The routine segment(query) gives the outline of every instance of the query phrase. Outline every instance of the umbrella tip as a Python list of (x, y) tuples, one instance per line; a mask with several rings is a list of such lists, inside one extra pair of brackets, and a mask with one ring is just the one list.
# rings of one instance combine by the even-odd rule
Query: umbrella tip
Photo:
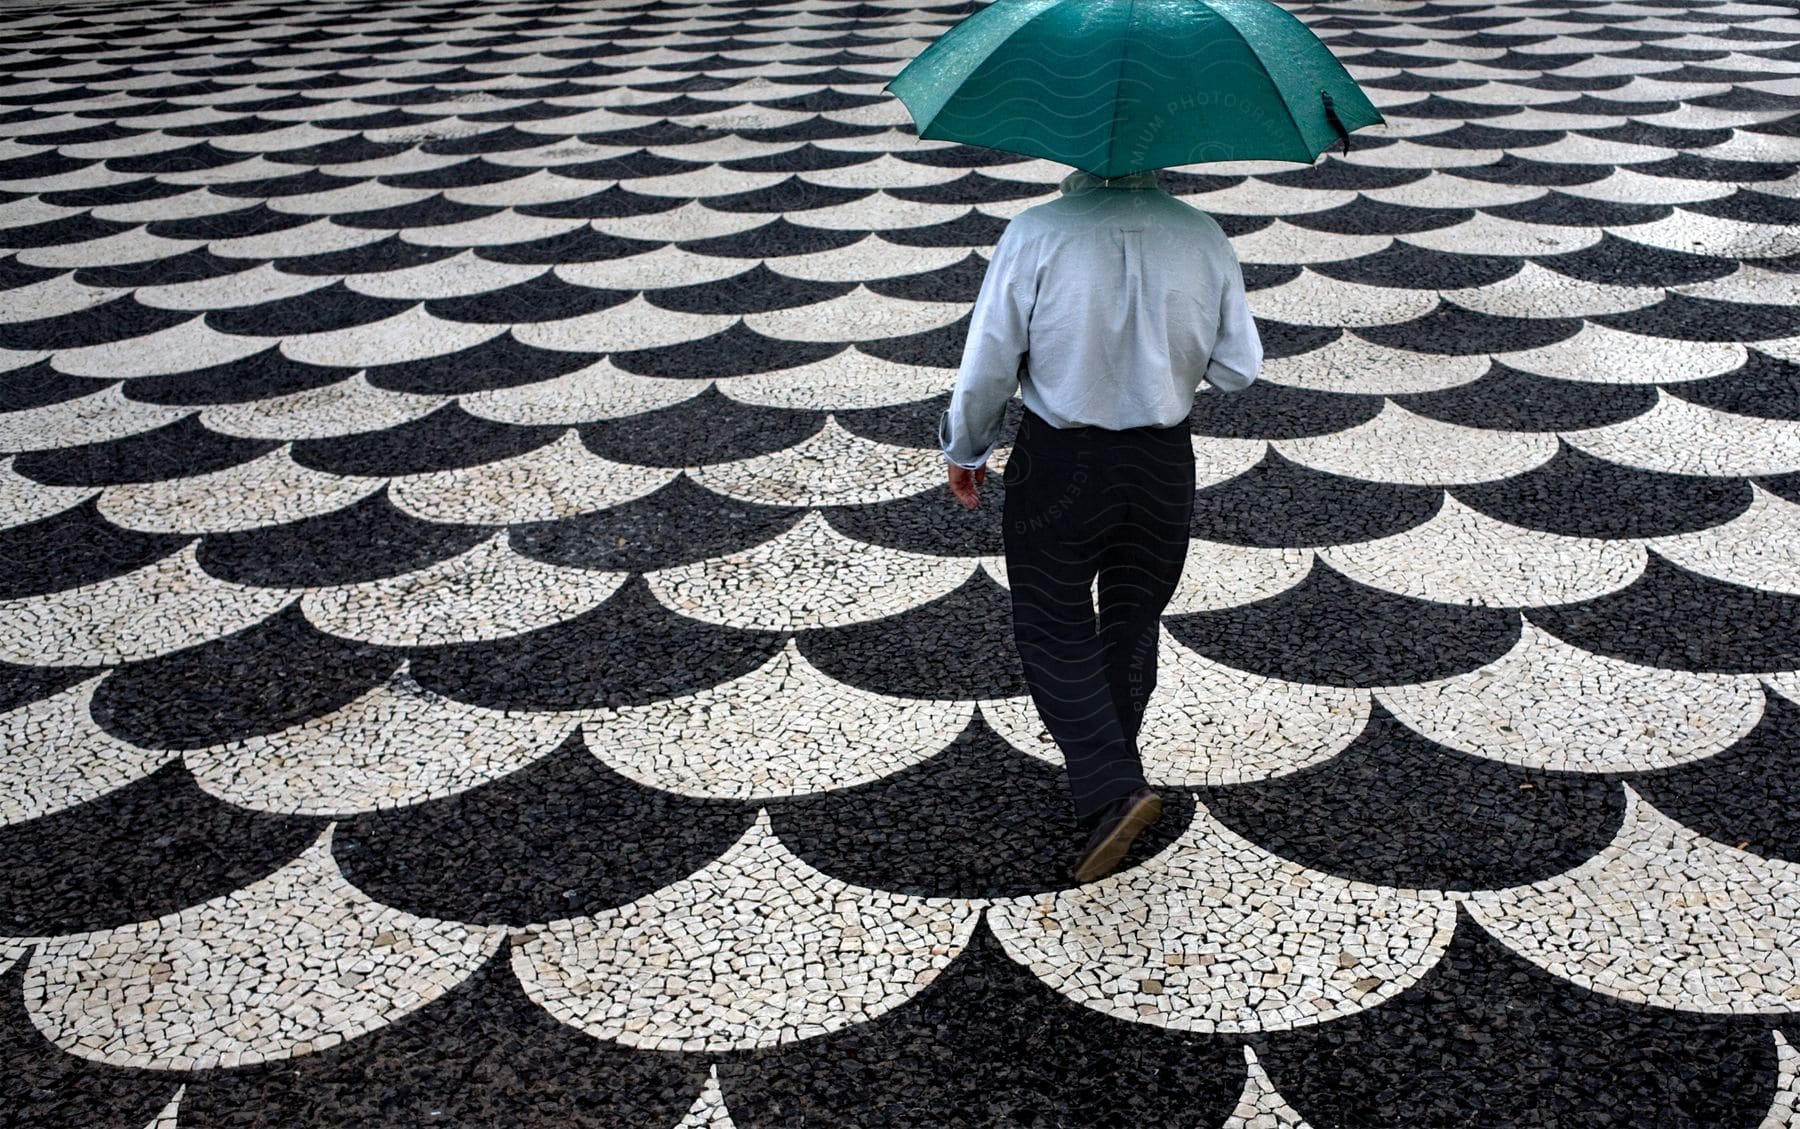
[(1327, 91), (1321, 89), (1320, 93), (1327, 122), (1337, 133), (1342, 140), (1344, 155), (1350, 151), (1350, 136), (1337, 112), (1331, 94)]

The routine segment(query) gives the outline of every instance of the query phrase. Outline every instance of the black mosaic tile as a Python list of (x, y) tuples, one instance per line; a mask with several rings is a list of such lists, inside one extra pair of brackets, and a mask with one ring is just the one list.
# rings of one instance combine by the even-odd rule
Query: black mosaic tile
[(905, 1006), (858, 1025), (804, 1042), (735, 1056), (718, 1067), (726, 1103), (735, 1121), (756, 1126), (865, 1123), (893, 1127), (1040, 1125), (1111, 1127), (1178, 1124), (1219, 1125), (1234, 1108), (1243, 1082), (1242, 1050), (1227, 1040), (1110, 1018), (1059, 996), (1007, 955), (983, 921), (955, 962)]
[[(1079, 855), (1087, 834), (1075, 824), (1064, 770), (1012, 748), (977, 715), (950, 745), (920, 763), (869, 784), (781, 800), (771, 805), (773, 827), (783, 844), (819, 870), (853, 884), (891, 892), (928, 897), (1009, 897), (1073, 887), (1069, 863)], [(1134, 844), (1123, 866), (1132, 867), (1160, 852), (1186, 830), (1194, 814), (1191, 794), (1165, 788), (1163, 818)], [(1006, 802), (994, 804), (994, 780), (1005, 780)]]
[(1667, 339), (1697, 341), (1716, 341), (1765, 340), (1800, 335), (1800, 310), (1789, 304), (1749, 304), (1699, 298), (1680, 294), (1671, 294), (1654, 305), (1623, 313), (1594, 316), (1591, 320), (1615, 329)]
[[(331, 331), (374, 323), (398, 315), (417, 304), (411, 300), (378, 298), (351, 290), (341, 282), (301, 294), (230, 309), (216, 309), (205, 313), (206, 325), (220, 332), (244, 336), (278, 337)], [(179, 314), (181, 321), (193, 315)]]
[(63, 272), (53, 269), (36, 267), (18, 261), (15, 256), (0, 257), (0, 290), (10, 290), (32, 285), (55, 277)]
[(578, 317), (622, 304), (635, 295), (634, 291), (609, 290), (569, 283), (551, 270), (526, 281), (477, 294), (427, 301), (424, 308), (435, 317), (472, 324), (528, 324)]
[(22, 351), (49, 351), (107, 344), (153, 333), (192, 319), (195, 315), (188, 312), (157, 309), (140, 304), (132, 295), (126, 294), (81, 311), (28, 321), (0, 324), (0, 348)]
[(1800, 365), (1750, 348), (1746, 364), (1731, 372), (1702, 380), (1669, 382), (1661, 386), (1670, 396), (1720, 411), (1766, 418), (1800, 420)]
[(499, 423), (472, 415), (453, 402), (416, 420), (380, 430), (330, 438), (298, 441), (290, 448), (294, 461), (313, 469), (346, 476), (385, 477), (423, 473), (488, 463), (525, 454), (554, 441), (564, 430), (554, 426), (522, 426)]
[(1429, 174), (1423, 170), (1386, 168), (1352, 163), (1335, 156), (1326, 156), (1317, 164), (1298, 170), (1259, 174), (1257, 180), (1281, 186), (1323, 191), (1346, 191), (1361, 192), (1395, 187), (1422, 179)]
[(597, 570), (645, 572), (733, 554), (771, 539), (795, 525), (802, 513), (790, 508), (758, 505), (713, 494), (683, 475), (642, 498), (588, 514), (552, 521), (514, 525), (510, 530), (507, 543), (517, 553), (559, 566)]
[[(799, 638), (799, 648), (810, 663), (838, 681), (890, 696), (942, 700), (961, 700), (1014, 697), (1027, 692), (1012, 642), (1010, 593), (980, 570), (953, 592), (894, 616), (848, 626), (804, 632)], [(946, 657), (984, 655), (985, 661), (971, 666)]]
[(1402, 240), (1396, 240), (1386, 248), (1352, 259), (1310, 264), (1308, 268), (1326, 277), (1353, 283), (1409, 289), (1437, 290), (1458, 289), (1488, 285), (1509, 278), (1521, 269), (1521, 260), (1510, 256), (1483, 256), (1445, 253), (1420, 247)]
[(485, 526), (448, 525), (415, 518), (394, 507), (383, 488), (367, 498), (326, 514), (242, 532), (207, 535), (199, 546), (199, 562), (210, 575), (235, 583), (277, 588), (315, 587), (359, 582), (411, 572), (465, 552), (494, 533)]
[(1673, 214), (1674, 208), (1667, 205), (1633, 204), (1566, 194), (1552, 190), (1537, 199), (1516, 204), (1484, 207), (1483, 211), (1500, 218), (1522, 222), (1577, 227), (1625, 226), (1653, 222)]
[(351, 1124), (367, 1126), (435, 1125), (465, 1127), (505, 1126), (532, 1129), (579, 1124), (609, 1129), (675, 1124), (700, 1093), (708, 1071), (703, 1058), (628, 1049), (561, 1024), (528, 998), (511, 972), (509, 951), (504, 945), (479, 971), (432, 1003), (368, 1035), (305, 1056), (237, 1070), (210, 1073), (190, 1085), (181, 1108), (182, 1129), (217, 1129), (239, 1125), (246, 1110), (293, 1129), (328, 1129)]
[(20, 599), (74, 588), (130, 573), (176, 552), (192, 538), (182, 535), (147, 534), (120, 529), (99, 514), (96, 501), (91, 499), (59, 513), (28, 523), (0, 530), (0, 599)]
[(858, 342), (857, 347), (864, 353), (899, 364), (939, 368), (954, 368), (959, 365), (971, 318), (965, 316), (945, 326), (908, 335), (902, 335)]
[(1442, 492), (1440, 488), (1386, 483), (1347, 478), (1304, 467), (1271, 450), (1254, 467), (1230, 480), (1196, 491), (1191, 528), (1193, 536), (1217, 542), (1266, 547), (1303, 547), (1341, 544), (1390, 536), (1424, 523), (1438, 511)]
[[(134, 156), (112, 158), (105, 161), (105, 167), (112, 172), (131, 174), (164, 174), (205, 171), (238, 164), (253, 158), (251, 153), (218, 148), (205, 140), (192, 145)], [(151, 113), (161, 113), (183, 108), (171, 106), (166, 108), (148, 107)]]
[(678, 245), (691, 253), (730, 258), (761, 259), (815, 253), (839, 249), (860, 241), (868, 235), (866, 231), (825, 229), (806, 226), (779, 217), (761, 226), (737, 233), (684, 241)]
[(889, 242), (907, 246), (984, 248), (992, 246), (1003, 232), (1008, 221), (971, 209), (968, 213), (956, 219), (936, 224), (894, 229), (882, 232), (882, 237)]
[(987, 260), (972, 250), (964, 258), (948, 266), (916, 274), (871, 281), (865, 285), (871, 291), (886, 297), (925, 302), (974, 302), (987, 271)]
[(379, 902), (425, 916), (471, 923), (521, 925), (591, 914), (628, 903), (689, 876), (724, 853), (755, 821), (755, 805), (685, 797), (637, 784), (604, 765), (605, 748), (589, 751), (579, 730), (542, 759), (495, 782), (447, 798), (356, 817), (338, 825), (332, 853), (350, 881)]
[(706, 206), (716, 211), (777, 214), (799, 212), (803, 220), (805, 211), (850, 203), (874, 195), (874, 189), (853, 189), (822, 185), (793, 176), (769, 186), (741, 192), (706, 197)]
[(1783, 179), (1792, 173), (1791, 166), (1778, 162), (1762, 162), (1712, 157), (1702, 154), (1680, 153), (1664, 160), (1632, 165), (1632, 171), (1648, 175), (1677, 179), (1723, 182), (1762, 182)]
[(1583, 863), (1610, 843), (1623, 822), (1625, 797), (1618, 783), (1599, 776), (1527, 769), (1445, 748), (1408, 728), (1376, 701), (1364, 732), (1334, 758), (1273, 780), (1203, 790), (1200, 796), (1208, 811), (1233, 831), (1281, 857), (1352, 880), (1405, 888), (1474, 890), (1504, 888), (1548, 878)]
[(1380, 396), (1314, 391), (1259, 380), (1241, 391), (1229, 394), (1205, 393), (1197, 397), (1189, 423), (1195, 435), (1225, 438), (1288, 439), (1339, 432), (1374, 419), (1384, 404)]
[[(426, 359), (372, 367), (365, 374), (373, 386), (405, 393), (435, 395), (461, 395), (493, 389), (507, 388), (550, 380), (592, 364), (596, 358), (589, 354), (539, 348), (521, 343), (509, 332), (468, 348)], [(447, 315), (447, 311), (431, 311)]]
[(615, 461), (647, 466), (686, 467), (734, 461), (786, 449), (817, 432), (823, 424), (824, 413), (748, 405), (724, 396), (714, 387), (673, 406), (620, 419), (595, 421), (579, 428), (585, 445), (595, 453)]
[(804, 142), (792, 148), (767, 154), (720, 162), (722, 166), (733, 171), (799, 173), (847, 167), (866, 163), (877, 158), (878, 154), (825, 148), (809, 142)]
[(278, 442), (240, 438), (212, 432), (193, 414), (157, 428), (109, 441), (32, 452), (15, 457), (13, 467), (19, 473), (51, 486), (102, 486), (138, 482), (151, 482), (212, 472), (245, 463), (281, 446)]
[(1164, 621), (1177, 640), (1209, 658), (1235, 668), (1290, 681), (1339, 686), (1370, 687), (1429, 681), (1476, 669), (1501, 657), (1516, 643), (1520, 629), (1517, 611), (1441, 604), (1378, 590), (1345, 577), (1318, 560), (1304, 581), (1274, 596), (1238, 607), (1170, 617)]
[(1542, 347), (1572, 337), (1582, 329), (1582, 320), (1570, 318), (1524, 318), (1493, 315), (1467, 309), (1445, 300), (1428, 314), (1399, 325), (1370, 326), (1358, 328), (1358, 335), (1376, 344), (1423, 353), (1465, 356)]
[(304, 850), (318, 835), (324, 821), (271, 815), (239, 808), (206, 795), (180, 763), (171, 763), (148, 777), (90, 801), (23, 823), (0, 827), (0, 926), (13, 936), (45, 936), (107, 928), (153, 918), (241, 888), (272, 872)]
[[(742, 315), (807, 306), (847, 294), (855, 288), (854, 283), (832, 283), (788, 277), (759, 263), (743, 273), (712, 282), (644, 290), (644, 299), (654, 306), (684, 313)], [(736, 352), (741, 346), (748, 356), (756, 351), (782, 356), (793, 348), (787, 341), (757, 335), (740, 324), (726, 331), (724, 345), (709, 345), (707, 351)], [(676, 345), (663, 352), (688, 352), (687, 345)], [(665, 370), (652, 375), (675, 375)]]
[(1700, 760), (1632, 778), (1630, 784), (1657, 810), (1710, 839), (1765, 857), (1800, 863), (1800, 785), (1791, 769), (1792, 751), (1800, 737), (1800, 706), (1776, 693), (1768, 693), (1762, 718), (1754, 730), (1728, 749)]
[(566, 710), (639, 705), (727, 682), (762, 666), (783, 647), (782, 635), (720, 627), (675, 614), (657, 602), (642, 579), (634, 577), (599, 607), (554, 626), (493, 641), (411, 651), (411, 673), (422, 686), (456, 700), (498, 709)]
[[(575, 218), (584, 219), (623, 218), (662, 213), (682, 206), (683, 201), (674, 197), (634, 193), (620, 185), (615, 185), (590, 195), (557, 202), (519, 206), (516, 210), (523, 215), (552, 218)], [(566, 175), (567, 169), (558, 170)]]
[(467, 160), (435, 168), (377, 177), (377, 182), (392, 187), (408, 189), (435, 190), (476, 187), (507, 182), (524, 178), (532, 173), (531, 168), (493, 163), (476, 156)]
[[(289, 257), (280, 260), (279, 267), (284, 273), (308, 276), (326, 276), (377, 273), (424, 265), (457, 255), (462, 252), (461, 248), (429, 246), (408, 242), (396, 235), (377, 241), (337, 251)], [(338, 284), (302, 297), (329, 303), (337, 302), (336, 288), (343, 284)], [(393, 304), (396, 300), (364, 298), (371, 311), (382, 303)], [(397, 304), (402, 308), (409, 304), (402, 301)]]
[(354, 369), (314, 365), (289, 359), (277, 345), (238, 360), (174, 373), (133, 378), (123, 388), (128, 399), (139, 402), (168, 405), (205, 405), (243, 403), (296, 393), (335, 384), (354, 375)]
[(1573, 536), (1609, 538), (1654, 537), (1711, 528), (1740, 515), (1751, 503), (1751, 488), (1742, 480), (1672, 474), (1616, 465), (1565, 445), (1551, 460), (1519, 475), (1495, 481), (1451, 487), (1451, 493), (1463, 503), (1510, 524)]
[(325, 634), (308, 625), (297, 602), (259, 623), (226, 636), (118, 669), (95, 689), (90, 709), (94, 720), (110, 733), (143, 748), (180, 750), (206, 748), (275, 732), (330, 713), (385, 682), (400, 665), (399, 653)]
[(468, 222), (496, 214), (505, 209), (492, 205), (474, 205), (448, 199), (440, 194), (404, 204), (362, 211), (336, 214), (331, 217), (333, 223), (350, 228), (393, 231), (449, 225)]
[(585, 227), (541, 239), (475, 248), (476, 255), (490, 261), (509, 264), (553, 266), (568, 263), (604, 261), (648, 252), (666, 244), (660, 241), (625, 238)]
[(1449, 423), (1465, 426), (1525, 432), (1571, 431), (1605, 426), (1641, 415), (1655, 406), (1657, 399), (1654, 388), (1647, 385), (1613, 385), (1550, 378), (1518, 370), (1495, 360), (1484, 375), (1473, 382), (1432, 392), (1393, 396), (1393, 401), (1409, 411)]
[(1700, 253), (1678, 252), (1635, 243), (1609, 233), (1600, 242), (1582, 250), (1555, 255), (1533, 257), (1536, 263), (1560, 273), (1585, 281), (1622, 286), (1668, 287), (1711, 280), (1731, 274), (1737, 267), (1736, 260)]
[(1423, 978), (1389, 1003), (1329, 1023), (1269, 1034), (1259, 1049), (1274, 1084), (1308, 1123), (1320, 1129), (1373, 1125), (1458, 1125), (1473, 1116), (1513, 1125), (1562, 1124), (1600, 1127), (1754, 1125), (1767, 1110), (1775, 1074), (1774, 1044), (1765, 1027), (1735, 1019), (1636, 1007), (1571, 985), (1529, 964), (1500, 945), (1461, 913), (1447, 954)]
[(0, 412), (20, 411), (75, 399), (101, 391), (118, 382), (66, 375), (56, 370), (49, 360), (0, 373)]
[(1736, 585), (1687, 571), (1652, 552), (1645, 572), (1627, 588), (1588, 601), (1529, 611), (1532, 622), (1567, 642), (1588, 651), (1660, 668), (1735, 673), (1753, 673), (1793, 669), (1800, 660), (1800, 646), (1788, 625), (1800, 621), (1800, 597)]
[[(1604, 179), (1614, 171), (1611, 166), (1574, 164), (1537, 160), (1505, 152), (1499, 159), (1489, 164), (1455, 169), (1453, 175), (1494, 183), (1549, 187), (1585, 184)], [(1634, 170), (1641, 171), (1643, 166), (1633, 166)]]
[(671, 345), (612, 353), (609, 360), (623, 371), (649, 376), (686, 379), (726, 377), (784, 370), (824, 360), (848, 348), (848, 343), (795, 341), (761, 334), (737, 320), (725, 329), (701, 338)]

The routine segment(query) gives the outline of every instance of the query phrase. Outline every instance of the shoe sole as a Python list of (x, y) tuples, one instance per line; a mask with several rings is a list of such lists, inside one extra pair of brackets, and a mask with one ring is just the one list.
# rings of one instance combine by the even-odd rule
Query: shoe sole
[(1141, 801), (1126, 812), (1113, 832), (1078, 863), (1074, 873), (1076, 883), (1087, 883), (1111, 873), (1117, 866), (1141, 834), (1160, 819), (1162, 812), (1161, 798), (1153, 795)]

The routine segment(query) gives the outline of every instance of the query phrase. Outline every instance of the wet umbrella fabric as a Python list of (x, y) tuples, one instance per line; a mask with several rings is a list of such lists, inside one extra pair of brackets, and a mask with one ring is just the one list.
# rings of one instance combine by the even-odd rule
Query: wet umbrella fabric
[(1263, 159), (1309, 162), (1350, 132), (1385, 120), (1330, 51), (1301, 21), (1268, 0), (997, 0), (943, 34), (886, 85), (910, 110), (921, 138), (956, 141), (1055, 160), (1106, 178), (1140, 170), (1214, 161)]

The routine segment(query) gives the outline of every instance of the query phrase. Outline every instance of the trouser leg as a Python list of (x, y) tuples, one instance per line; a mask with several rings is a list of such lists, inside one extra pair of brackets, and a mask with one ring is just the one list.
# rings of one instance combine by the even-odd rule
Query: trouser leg
[(1106, 503), (1104, 474), (1087, 437), (1066, 436), (1028, 416), (1006, 472), (1004, 536), (1014, 615), (1014, 636), (1032, 699), (1049, 732), (1064, 754), (1075, 818), (1082, 825), (1092, 825), (1114, 801), (1145, 783), (1133, 741), (1125, 731), (1107, 672), (1107, 647), (1100, 630), (1092, 590), (1106, 544), (1098, 518)]
[(1187, 552), (1193, 493), (1193, 452), (1182, 429), (1178, 445), (1163, 437), (1146, 437), (1143, 443), (1121, 453), (1115, 461), (1120, 480), (1113, 486), (1124, 509), (1123, 518), (1110, 530), (1098, 573), (1098, 619), (1106, 653), (1107, 677), (1124, 733), (1135, 745), (1147, 705), (1156, 684), (1160, 617), (1179, 583)]

